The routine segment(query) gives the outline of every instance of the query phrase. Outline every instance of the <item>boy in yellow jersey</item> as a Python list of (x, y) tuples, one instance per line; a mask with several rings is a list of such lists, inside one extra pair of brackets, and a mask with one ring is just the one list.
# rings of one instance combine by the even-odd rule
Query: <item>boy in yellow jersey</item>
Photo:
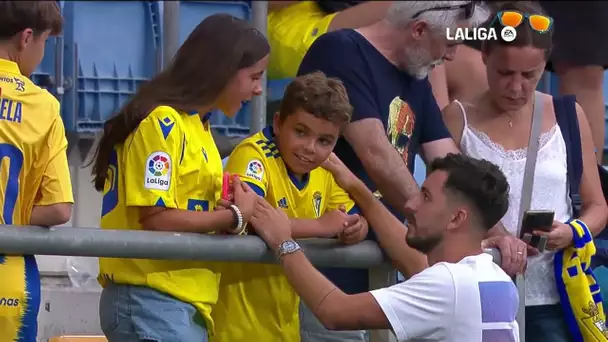
[[(231, 155), (226, 166), (226, 171), (236, 174), (254, 190), (275, 206), (283, 209), (294, 222), (294, 234), (299, 238), (323, 237), (327, 238), (340, 237), (344, 243), (357, 243), (367, 236), (367, 222), (357, 214), (354, 203), (346, 192), (337, 185), (331, 173), (319, 167), (332, 151), (343, 125), (349, 122), (351, 109), (345, 89), (339, 80), (328, 78), (323, 73), (314, 73), (296, 78), (287, 88), (280, 110), (275, 116), (273, 125), (241, 142)], [(299, 316), (298, 311), (299, 299), (287, 282), (279, 266), (269, 265), (227, 263), (222, 266), (222, 278), (218, 302), (212, 311), (216, 325), (216, 336), (211, 340), (224, 342), (267, 341), (300, 342)]]
[[(46, 91), (35, 85), (28, 77), (42, 60), (46, 41), (49, 35), (58, 35), (62, 28), (63, 21), (56, 1), (0, 1), (0, 205), (0, 224), (52, 226), (65, 223), (70, 219), (73, 197), (66, 152), (67, 144), (63, 123), (60, 116), (58, 101)], [(0, 254), (0, 276), (3, 280), (0, 284), (0, 341), (13, 341), (36, 342), (37, 318), (40, 301), (40, 279), (34, 255), (17, 256)]]

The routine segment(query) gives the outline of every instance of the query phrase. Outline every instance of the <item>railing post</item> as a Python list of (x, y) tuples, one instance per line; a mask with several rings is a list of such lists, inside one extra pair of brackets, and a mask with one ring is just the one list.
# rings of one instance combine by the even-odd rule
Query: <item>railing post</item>
[[(262, 94), (253, 98), (251, 102), (251, 119), (250, 126), (251, 132), (257, 132), (262, 130), (266, 125), (267, 88), (267, 72), (262, 77)], [(268, 3), (267, 1), (252, 1), (252, 25), (267, 37), (267, 25)]]
[(180, 18), (180, 14), (179, 12), (181, 1), (163, 1), (163, 67), (166, 67), (172, 60), (180, 45), (179, 26)]

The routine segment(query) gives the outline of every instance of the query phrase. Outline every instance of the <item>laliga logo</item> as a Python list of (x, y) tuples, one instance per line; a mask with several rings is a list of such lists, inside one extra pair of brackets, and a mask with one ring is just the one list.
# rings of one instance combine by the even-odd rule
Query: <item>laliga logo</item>
[(164, 152), (155, 152), (150, 154), (147, 160), (146, 167), (146, 173), (144, 186), (148, 189), (164, 190), (168, 190), (170, 186), (171, 174), (171, 159), (169, 155)]
[[(446, 36), (447, 40), (459, 41), (474, 40), (497, 40), (498, 38), (495, 28), (489, 28), (480, 27), (476, 28), (456, 28), (455, 32), (451, 32), (450, 28), (446, 28)], [(515, 28), (508, 26), (504, 26), (501, 31), (501, 38), (507, 42), (511, 42), (515, 40), (517, 34)]]

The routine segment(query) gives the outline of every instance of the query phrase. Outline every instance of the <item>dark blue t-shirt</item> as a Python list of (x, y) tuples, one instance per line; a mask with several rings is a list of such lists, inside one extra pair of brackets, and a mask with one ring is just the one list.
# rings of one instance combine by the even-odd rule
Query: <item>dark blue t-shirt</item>
[[(380, 120), (386, 129), (388, 139), (402, 156), (409, 169), (413, 173), (415, 156), (418, 152), (421, 144), (451, 137), (442, 120), (441, 112), (436, 102), (428, 79), (419, 80), (400, 70), (388, 60), (360, 34), (351, 29), (343, 29), (324, 34), (315, 41), (306, 54), (299, 68), (298, 75), (306, 74), (316, 71), (322, 71), (329, 77), (340, 78), (347, 90), (350, 102), (354, 109), (352, 121), (372, 118)], [(349, 294), (368, 291), (367, 270), (327, 269), (324, 273), (331, 280)], [(366, 172), (361, 162), (346, 139), (340, 138), (334, 151), (349, 168), (356, 175), (374, 192), (378, 189)], [(400, 213), (387, 206), (400, 220), (404, 219)]]

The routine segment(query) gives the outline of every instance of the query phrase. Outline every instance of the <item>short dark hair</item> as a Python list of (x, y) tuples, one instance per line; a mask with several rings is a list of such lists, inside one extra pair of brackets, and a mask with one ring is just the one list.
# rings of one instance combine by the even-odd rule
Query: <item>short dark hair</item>
[(34, 35), (38, 36), (49, 29), (52, 36), (60, 34), (63, 27), (63, 20), (59, 6), (57, 1), (3, 1), (0, 1), (0, 40), (6, 40), (29, 28), (33, 30)]
[(323, 72), (318, 71), (295, 78), (287, 87), (280, 106), (279, 113), (279, 120), (283, 120), (297, 111), (302, 110), (320, 119), (324, 119), (340, 126), (342, 126), (350, 121), (353, 107), (350, 104), (347, 92), (342, 82), (338, 79), (326, 76)]
[(494, 164), (486, 160), (473, 158), (462, 154), (454, 154), (450, 153), (444, 157), (436, 159), (431, 163), (430, 170), (432, 172), (440, 170), (448, 173), (448, 177), (445, 183), (444, 188), (448, 193), (463, 198), (474, 206), (480, 222), (485, 229), (491, 229), (505, 214), (509, 206), (509, 185), (507, 180), (502, 171)]
[(540, 5), (532, 1), (505, 1), (498, 6), (494, 6), (495, 10), (490, 17), (485, 26), (496, 31), (498, 36), (496, 40), (484, 40), (482, 46), (482, 52), (489, 53), (497, 46), (532, 47), (544, 50), (547, 59), (551, 52), (553, 46), (552, 39), (553, 28), (546, 32), (542, 33), (531, 28), (527, 19), (515, 28), (516, 34), (515, 40), (508, 42), (502, 39), (500, 33), (503, 27), (497, 17), (498, 12), (513, 10), (524, 13), (531, 14), (547, 15)]

